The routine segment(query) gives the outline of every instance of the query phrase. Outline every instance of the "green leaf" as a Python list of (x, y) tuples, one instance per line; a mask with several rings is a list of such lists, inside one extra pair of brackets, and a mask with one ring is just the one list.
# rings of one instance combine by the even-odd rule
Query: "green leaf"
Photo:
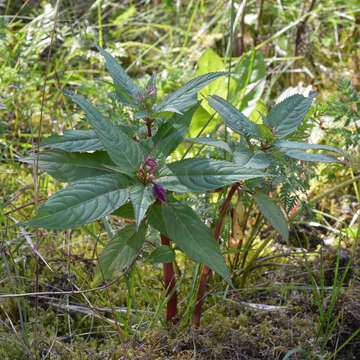
[(103, 144), (109, 155), (119, 168), (121, 172), (130, 176), (134, 176), (136, 172), (145, 159), (145, 156), (139, 145), (123, 132), (120, 127), (116, 126), (106, 118), (84, 98), (67, 92), (65, 94), (74, 100), (85, 112), (89, 121)]
[(266, 116), (268, 113), (267, 107), (263, 101), (259, 99), (260, 100), (257, 100), (256, 104), (249, 116), (249, 119), (253, 122), (257, 123), (258, 125), (263, 123), (263, 119), (262, 116)]
[[(123, 26), (135, 16), (136, 16), (137, 11), (135, 6), (134, 5), (130, 5), (125, 11), (120, 13), (116, 18), (112, 20), (112, 23), (117, 26), (119, 33), (123, 31), (122, 25)], [(115, 33), (111, 34), (114, 35), (115, 35)]]
[(135, 215), (133, 206), (131, 202), (127, 202), (119, 208), (113, 212), (112, 211), (111, 215), (121, 217), (127, 219), (131, 219), (135, 220)]
[(244, 167), (254, 169), (266, 169), (270, 164), (270, 157), (262, 151), (257, 151), (249, 160), (244, 166)]
[[(64, 135), (54, 135), (46, 138), (41, 141), (40, 146), (42, 148), (46, 148), (63, 150), (69, 152), (83, 152), (99, 150), (103, 150), (105, 149), (103, 144), (97, 135), (95, 131), (91, 130), (64, 130)], [(121, 124), (114, 125), (119, 128), (130, 137), (134, 136), (133, 135), (133, 130), (129, 126)]]
[(258, 124), (258, 128), (259, 128), (261, 134), (261, 138), (263, 142), (271, 143), (275, 140), (275, 136), (274, 135), (269, 127), (263, 124)]
[(150, 153), (151, 158), (155, 159), (159, 162), (164, 161), (176, 148), (182, 141), (183, 137), (179, 131), (172, 125), (173, 124), (168, 122), (161, 125), (158, 130), (155, 136), (152, 137), (152, 143)]
[(288, 225), (286, 220), (280, 208), (273, 199), (272, 199), (264, 193), (259, 191), (254, 194), (255, 200), (262, 214), (270, 223), (275, 229), (283, 238), (284, 240), (288, 241), (289, 234)]
[(126, 106), (128, 106), (134, 108), (138, 108), (138, 105), (133, 102), (133, 100), (131, 100), (122, 93), (121, 91), (117, 90), (114, 92), (117, 100), (122, 104)]
[(116, 273), (126, 270), (134, 261), (138, 255), (141, 249), (145, 239), (145, 227), (143, 223), (137, 231), (135, 224), (127, 226), (118, 232), (109, 242), (105, 247), (100, 255), (96, 278), (95, 281), (104, 276), (105, 279), (109, 279)]
[(64, 189), (60, 190), (47, 200), (39, 209), (37, 215), (32, 218), (26, 225), (41, 227), (49, 229), (64, 229), (79, 226), (94, 221), (111, 213), (128, 201), (129, 195), (129, 178), (119, 175), (110, 174), (84, 179), (72, 184)]
[(305, 151), (294, 149), (281, 148), (281, 152), (286, 155), (292, 158), (303, 161), (321, 162), (328, 163), (341, 163), (343, 162), (330, 155), (324, 154), (314, 154), (305, 152)]
[(130, 78), (120, 64), (115, 60), (113, 56), (103, 49), (97, 45), (97, 48), (104, 57), (106, 61), (106, 66), (110, 74), (113, 79), (116, 86), (123, 90), (125, 94), (121, 94), (124, 96), (128, 95), (133, 99), (134, 103), (137, 103), (138, 97), (139, 92), (141, 92), (141, 88)]
[(170, 111), (158, 112), (148, 111), (144, 111), (140, 110), (142, 111), (137, 111), (134, 113), (134, 117), (137, 119), (141, 119), (147, 117), (151, 118), (164, 119), (170, 119), (174, 114), (175, 113), (179, 113), (177, 114), (182, 115), (184, 114), (177, 111)]
[(211, 107), (217, 111), (226, 121), (226, 126), (230, 127), (234, 131), (239, 134), (246, 137), (252, 137), (259, 138), (260, 134), (257, 124), (252, 122), (244, 115), (231, 104), (225, 100), (217, 96), (213, 96), (207, 99)]
[(236, 143), (235, 146), (235, 148), (233, 152), (233, 159), (235, 163), (242, 167), (245, 166), (253, 155), (253, 153), (248, 147), (241, 143)]
[(171, 263), (175, 260), (175, 256), (174, 252), (170, 247), (165, 245), (161, 245), (152, 252), (145, 260), (145, 261), (153, 263)]
[(149, 222), (153, 228), (159, 231), (159, 232), (167, 237), (169, 237), (169, 236), (166, 229), (165, 223), (162, 216), (162, 208), (160, 204), (155, 203), (149, 210), (147, 214), (147, 217)]
[(64, 130), (64, 135), (60, 136), (58, 135), (54, 135), (46, 138), (41, 141), (40, 147), (47, 147), (55, 149), (58, 149), (70, 152), (82, 152), (99, 150), (103, 150), (104, 148), (103, 144), (94, 131), (90, 130), (89, 131), (77, 130)]
[(231, 285), (230, 275), (223, 257), (220, 251), (219, 245), (209, 228), (204, 225), (196, 213), (189, 207), (179, 202), (170, 202), (168, 203), (163, 203), (161, 207), (162, 216), (170, 239), (174, 241), (179, 247), (190, 259), (206, 265), (221, 276)]
[(156, 88), (156, 80), (157, 74), (155, 71), (151, 76), (145, 88), (148, 89), (151, 87)]
[[(217, 121), (217, 116), (213, 116), (201, 106), (200, 105), (194, 114), (194, 115), (189, 128), (188, 135), (190, 137), (196, 137), (202, 129), (206, 130), (206, 134), (212, 132), (215, 128), (218, 122)], [(204, 128), (205, 124), (207, 126)], [(212, 112), (214, 112), (213, 109)]]
[(322, 145), (306, 143), (299, 142), (293, 141), (279, 140), (274, 143), (274, 146), (280, 149), (284, 148), (291, 149), (309, 149), (326, 150), (336, 152), (340, 154), (341, 155), (346, 156), (344, 152), (334, 147), (326, 145)]
[(175, 129), (179, 131), (184, 138), (186, 134), (192, 121), (194, 114), (200, 107), (200, 102), (197, 102), (196, 104), (192, 106), (181, 115), (177, 114), (174, 114), (170, 121), (169, 121)]
[(292, 133), (296, 130), (304, 119), (310, 107), (313, 100), (316, 95), (316, 92), (311, 92), (308, 98), (298, 94), (289, 97), (283, 101), (273, 107), (269, 113), (266, 119), (265, 125), (269, 126), (274, 129), (275, 137), (279, 139), (283, 138)]
[(246, 146), (243, 143), (237, 144), (233, 153), (233, 158), (235, 163), (245, 168), (256, 169), (266, 169), (270, 165), (271, 159), (269, 155), (264, 152), (260, 150), (255, 153)]
[(159, 128), (156, 134), (151, 138), (152, 144), (150, 152), (150, 156), (155, 159), (159, 162), (164, 161), (177, 147), (183, 140), (186, 133), (189, 127), (192, 118), (194, 113), (198, 107), (198, 105), (196, 105), (187, 110), (183, 115), (175, 114), (172, 119), (167, 122), (162, 124)]
[(237, 103), (241, 100), (239, 110), (242, 111), (248, 117), (256, 107), (257, 103), (261, 96), (265, 88), (266, 66), (263, 55), (260, 51), (252, 51), (252, 52), (244, 55), (234, 69), (234, 73), (231, 79), (230, 88), (230, 98), (232, 103)]
[(189, 191), (196, 192), (201, 192), (215, 189), (237, 182), (267, 176), (269, 175), (256, 170), (239, 167), (236, 163), (219, 160), (202, 158), (198, 159), (188, 159), (171, 163), (160, 170), (155, 183), (162, 185), (165, 189), (178, 192), (185, 192)]
[(139, 228), (140, 224), (144, 217), (150, 205), (155, 201), (155, 197), (153, 193), (153, 185), (151, 184), (144, 186), (143, 184), (139, 184), (134, 186), (130, 188), (130, 199), (132, 203), (134, 209), (137, 229)]
[(185, 141), (188, 142), (193, 143), (202, 144), (215, 147), (220, 148), (232, 154), (232, 151), (228, 144), (222, 140), (208, 137), (199, 137), (197, 138), (186, 138)]
[[(56, 179), (63, 182), (72, 182), (80, 180), (80, 179), (98, 176), (111, 172), (108, 168), (115, 165), (109, 157), (106, 152), (100, 151), (92, 153), (70, 153), (59, 150), (54, 150), (52, 151), (44, 151), (39, 153), (39, 167), (47, 172)], [(22, 162), (34, 164), (34, 159), (37, 155), (35, 154), (34, 156), (21, 159)]]
[(170, 111), (170, 112), (181, 113), (189, 107), (197, 102), (197, 92), (202, 89), (206, 85), (220, 77), (229, 74), (226, 72), (216, 72), (202, 75), (191, 80), (183, 86), (167, 96), (163, 99), (161, 103), (156, 106), (154, 110), (154, 113)]
[(157, 96), (156, 81), (157, 74), (155, 71), (151, 76), (145, 88), (146, 91), (149, 91), (151, 89), (153, 90), (153, 94), (149, 96), (152, 98), (153, 104), (156, 100)]
[[(207, 49), (202, 55), (199, 60), (197, 65), (198, 67), (195, 76), (200, 76), (212, 72), (223, 72), (225, 69), (224, 64), (220, 56), (216, 54), (213, 50)], [(212, 82), (204, 87), (198, 95), (199, 100), (209, 97), (211, 95), (217, 95), (226, 99), (227, 95), (227, 83), (222, 79), (217, 79)], [(202, 102), (201, 105), (210, 115), (215, 112), (206, 102)]]

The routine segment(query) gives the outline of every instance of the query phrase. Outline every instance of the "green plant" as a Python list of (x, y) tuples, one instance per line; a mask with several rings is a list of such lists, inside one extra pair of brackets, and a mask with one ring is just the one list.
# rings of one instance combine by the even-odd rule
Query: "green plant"
[[(304, 119), (312, 101), (316, 93), (312, 93), (307, 97), (298, 94), (289, 97), (272, 108), (267, 116), (262, 114), (262, 123), (258, 124), (251, 121), (230, 103), (217, 96), (213, 96), (208, 99), (209, 105), (225, 119), (225, 125), (240, 136), (240, 141), (233, 141), (228, 144), (219, 140), (208, 138), (192, 139), (202, 143), (223, 148), (230, 153), (235, 163), (242, 167), (264, 171), (269, 170), (269, 177), (246, 181), (241, 187), (239, 197), (247, 198), (250, 196), (262, 214), (287, 242), (288, 238), (288, 229), (287, 222), (281, 209), (269, 195), (269, 193), (275, 191), (277, 187), (288, 184), (290, 178), (294, 186), (291, 190), (298, 190), (302, 185), (303, 181), (296, 181), (296, 175), (300, 177), (304, 171), (303, 167), (297, 168), (294, 160), (306, 161), (335, 162), (341, 162), (329, 154), (313, 154), (302, 151), (306, 149), (314, 149), (330, 151), (335, 151), (344, 156), (342, 151), (326, 145), (317, 145), (301, 142), (287, 140), (298, 128)], [(252, 233), (242, 249), (238, 247), (237, 252), (242, 251), (242, 272), (246, 275), (253, 266), (260, 253), (272, 237), (266, 239), (249, 259), (246, 259), (261, 221), (261, 216), (258, 216)], [(198, 305), (195, 311), (194, 323), (198, 325), (200, 320), (200, 313), (202, 298), (204, 293), (206, 280), (210, 269), (204, 268), (198, 296)], [(236, 191), (237, 185), (233, 185), (221, 209), (221, 216), (223, 217), (232, 197)], [(293, 199), (283, 194), (284, 204), (288, 211), (293, 208)], [(221, 221), (215, 231), (216, 237), (220, 235)], [(245, 232), (246, 222), (244, 220), (242, 233)], [(288, 196), (291, 191), (284, 191)], [(243, 238), (239, 243), (241, 247)]]
[[(321, 343), (320, 354), (313, 354), (301, 349), (293, 349), (287, 353), (283, 360), (289, 359), (292, 354), (299, 352), (312, 357), (321, 359), (325, 359), (324, 351), (339, 321), (340, 315), (336, 313), (335, 306), (338, 301), (348, 274), (353, 265), (355, 254), (359, 242), (360, 228), (358, 225), (356, 233), (352, 232), (353, 238), (351, 253), (347, 259), (346, 255), (346, 265), (340, 268), (341, 259), (344, 259), (344, 255), (340, 255), (345, 250), (341, 248), (342, 237), (343, 235), (341, 231), (337, 247), (337, 252), (335, 264), (335, 268), (330, 270), (333, 274), (333, 281), (331, 286), (326, 286), (324, 263), (323, 249), (320, 250), (319, 270), (314, 271), (308, 259), (305, 250), (303, 254), (308, 275), (312, 285), (312, 291), (320, 317), (320, 322), (316, 337), (316, 342)], [(325, 358), (329, 360), (335, 357), (337, 353), (341, 351), (348, 343), (360, 333), (360, 327), (355, 332), (348, 337), (332, 354)]]
[[(145, 242), (149, 227), (160, 232), (161, 244), (150, 256), (151, 261), (164, 263), (164, 281), (168, 296), (167, 311), (167, 322), (177, 322), (177, 298), (175, 276), (173, 268), (174, 255), (170, 240), (191, 259), (204, 265), (195, 309), (193, 322), (199, 326), (202, 300), (210, 268), (232, 285), (231, 277), (218, 244), (224, 218), (234, 194), (238, 192), (253, 199), (262, 214), (286, 241), (288, 237), (288, 226), (281, 209), (268, 194), (287, 179), (285, 170), (293, 160), (331, 162), (341, 162), (329, 154), (314, 154), (303, 151), (309, 149), (333, 151), (343, 155), (341, 151), (329, 146), (310, 144), (286, 140), (290, 135), (296, 131), (306, 114), (316, 93), (309, 96), (295, 95), (274, 106), (267, 115), (261, 114), (262, 123), (256, 123), (250, 120), (230, 103), (215, 94), (207, 99), (209, 106), (225, 119), (225, 125), (236, 134), (233, 142), (207, 137), (192, 139), (190, 141), (222, 148), (233, 161), (200, 157), (168, 162), (168, 158), (184, 140), (194, 114), (198, 107), (197, 94), (204, 86), (228, 74), (224, 72), (212, 72), (198, 76), (157, 103), (156, 74), (152, 75), (144, 89), (139, 87), (108, 52), (98, 47), (106, 62), (106, 66), (114, 81), (114, 94), (116, 101), (130, 125), (110, 121), (87, 100), (68, 91), (63, 93), (80, 106), (95, 131), (72, 130), (44, 139), (40, 146), (48, 149), (22, 161), (36, 164), (58, 180), (71, 184), (67, 187), (57, 192), (40, 207), (37, 213), (26, 225), (51, 229), (63, 229), (79, 226), (105, 217), (111, 214), (133, 219), (133, 223), (125, 226), (109, 239), (99, 259), (97, 279), (109, 279), (115, 273), (127, 270), (133, 265)], [(212, 232), (201, 220), (195, 211), (175, 194), (180, 193), (215, 191), (220, 188), (225, 198)], [(127, 117), (126, 109), (133, 109)]]

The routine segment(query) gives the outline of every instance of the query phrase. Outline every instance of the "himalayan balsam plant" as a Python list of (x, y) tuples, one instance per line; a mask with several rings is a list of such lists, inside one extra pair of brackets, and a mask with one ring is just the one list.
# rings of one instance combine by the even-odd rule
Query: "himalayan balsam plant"
[[(130, 127), (122, 123), (115, 124), (94, 107), (88, 100), (73, 93), (63, 92), (84, 111), (93, 131), (67, 130), (62, 136), (54, 135), (43, 140), (41, 146), (45, 150), (39, 152), (39, 166), (59, 181), (70, 183), (67, 187), (57, 192), (41, 205), (36, 215), (25, 224), (50, 229), (65, 229), (80, 226), (111, 215), (124, 216), (125, 210), (131, 205), (134, 216), (134, 222), (124, 227), (110, 238), (100, 255), (97, 275), (98, 279), (109, 279), (116, 273), (128, 270), (133, 264), (141, 251), (150, 227), (160, 232), (161, 244), (150, 256), (155, 261), (164, 263), (164, 281), (169, 299), (167, 306), (167, 322), (178, 321), (176, 284), (173, 262), (175, 258), (171, 241), (192, 260), (204, 265), (193, 320), (199, 326), (202, 301), (208, 276), (211, 270), (221, 276), (232, 287), (232, 280), (218, 242), (225, 213), (236, 191), (242, 189), (255, 199), (257, 206), (263, 215), (284, 239), (288, 239), (288, 225), (281, 209), (268, 194), (282, 180), (276, 173), (277, 165), (291, 158), (304, 161), (340, 162), (329, 154), (309, 153), (302, 150), (310, 149), (343, 152), (328, 146), (287, 141), (287, 137), (297, 129), (307, 113), (315, 94), (309, 96), (293, 95), (274, 107), (260, 124), (251, 121), (232, 105), (220, 97), (212, 96), (207, 99), (209, 105), (225, 120), (225, 124), (240, 141), (227, 142), (209, 137), (185, 139), (193, 116), (199, 105), (196, 94), (210, 82), (229, 74), (225, 72), (208, 73), (198, 76), (157, 103), (156, 74), (152, 76), (144, 89), (139, 87), (108, 52), (98, 47), (106, 62), (106, 66), (113, 80), (117, 101), (125, 107), (133, 109), (133, 118), (139, 126)], [(198, 214), (176, 194), (192, 192), (200, 193), (221, 189), (228, 193), (225, 202), (219, 209), (219, 216), (213, 231), (202, 222)], [(189, 141), (219, 147), (227, 152), (232, 161), (201, 157), (175, 161), (169, 160), (178, 146), (185, 141)], [(137, 136), (141, 127), (146, 129), (146, 137)], [(34, 163), (34, 156), (23, 160)]]

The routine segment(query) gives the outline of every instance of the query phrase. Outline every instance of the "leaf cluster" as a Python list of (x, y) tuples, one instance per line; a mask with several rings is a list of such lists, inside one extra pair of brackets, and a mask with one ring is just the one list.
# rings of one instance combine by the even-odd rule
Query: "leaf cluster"
[[(213, 72), (199, 75), (158, 102), (155, 73), (143, 89), (133, 81), (119, 64), (106, 50), (97, 48), (106, 60), (105, 64), (114, 82), (116, 100), (133, 111), (134, 118), (140, 120), (140, 126), (116, 124), (83, 97), (67, 91), (62, 92), (74, 101), (84, 112), (93, 130), (87, 131), (73, 130), (47, 138), (40, 144), (45, 150), (38, 153), (39, 166), (60, 181), (69, 182), (69, 186), (56, 193), (45, 202), (27, 225), (55, 229), (62, 229), (79, 226), (119, 212), (130, 203), (133, 211), (135, 224), (128, 225), (113, 236), (105, 247), (100, 259), (99, 271), (104, 278), (109, 278), (114, 272), (123, 271), (133, 264), (145, 241), (148, 227), (152, 227), (171, 240), (193, 260), (209, 267), (231, 283), (228, 270), (218, 244), (213, 234), (191, 207), (175, 197), (176, 193), (202, 193), (224, 188), (229, 185), (241, 188), (253, 198), (262, 214), (284, 238), (288, 238), (287, 222), (281, 209), (268, 194), (278, 184), (283, 184), (283, 193), (289, 194), (301, 189), (306, 190), (305, 181), (293, 180), (301, 172), (297, 161), (340, 162), (337, 158), (325, 153), (308, 153), (308, 149), (344, 154), (331, 146), (310, 144), (286, 140), (298, 129), (304, 119), (316, 94), (312, 92), (308, 97), (293, 95), (272, 108), (267, 115), (261, 114), (262, 123), (253, 122), (233, 105), (215, 94), (206, 99), (209, 106), (223, 118), (226, 124), (241, 140), (226, 142), (217, 138), (205, 137), (185, 139), (193, 116), (199, 106), (197, 95), (200, 90), (214, 81), (225, 76), (226, 72)], [(171, 161), (169, 156), (185, 141), (220, 148), (229, 154), (232, 161), (200, 157)], [(288, 211), (295, 199), (284, 195), (282, 200)], [(147, 137), (138, 136), (140, 129), (146, 129)], [(34, 156), (22, 160), (34, 163)], [(149, 255), (153, 262), (156, 255)]]

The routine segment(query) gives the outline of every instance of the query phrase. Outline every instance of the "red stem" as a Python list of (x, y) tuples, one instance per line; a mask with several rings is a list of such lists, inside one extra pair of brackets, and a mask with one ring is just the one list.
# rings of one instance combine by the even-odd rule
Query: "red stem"
[[(176, 282), (175, 275), (172, 263), (163, 263), (164, 273), (164, 277), (165, 287), (167, 290), (166, 294), (169, 295), (172, 291), (173, 294), (167, 303), (167, 310), (166, 321), (170, 323), (170, 322), (174, 324), (178, 322), (177, 301), (177, 292), (172, 290), (175, 288)], [(151, 126), (155, 119), (147, 118), (145, 119), (148, 133), (148, 137), (152, 137)], [(163, 245), (170, 246), (170, 240), (165, 235), (161, 234), (161, 244)]]
[[(202, 306), (208, 277), (211, 272), (211, 270), (208, 266), (204, 266), (202, 271), (199, 288), (197, 296), (197, 301), (195, 307), (192, 323), (197, 327), (200, 325), (201, 311)], [(214, 236), (216, 240), (218, 240), (221, 230), (223, 222), (225, 216), (230, 203), (232, 197), (236, 191), (240, 184), (237, 183), (232, 186), (224, 203), (221, 208), (217, 224), (214, 232)]]
[(148, 137), (152, 137), (152, 134), (151, 127), (154, 120), (154, 119), (149, 118), (145, 118), (147, 129), (148, 133)]
[[(167, 290), (167, 295), (172, 292), (176, 284), (175, 275), (172, 263), (163, 263), (164, 273), (165, 287)], [(175, 290), (173, 294), (167, 304), (167, 312), (166, 321), (174, 324), (178, 322), (177, 303), (177, 293)], [(170, 241), (165, 235), (161, 234), (161, 244), (168, 246), (170, 245)]]

